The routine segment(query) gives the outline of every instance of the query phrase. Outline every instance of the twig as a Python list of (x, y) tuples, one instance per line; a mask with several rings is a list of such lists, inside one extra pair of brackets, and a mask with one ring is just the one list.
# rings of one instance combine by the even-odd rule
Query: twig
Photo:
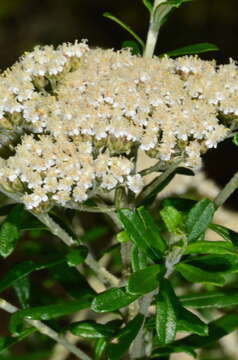
[(157, 178), (147, 185), (138, 196), (136, 200), (137, 202), (137, 204), (144, 200), (148, 195), (152, 192), (161, 184), (175, 171), (179, 164), (180, 163), (181, 163), (183, 159), (181, 157), (177, 159), (167, 168), (167, 170)]
[(131, 348), (130, 349), (130, 355), (131, 359), (137, 359), (141, 358), (145, 356), (144, 332), (144, 324), (148, 313), (149, 307), (155, 294), (157, 290), (150, 293), (149, 293), (142, 297), (139, 301), (140, 304), (139, 309), (139, 313), (140, 313), (145, 316), (144, 317), (144, 321), (135, 339), (132, 344)]
[(236, 189), (238, 186), (238, 172), (236, 172), (230, 180), (220, 192), (216, 197), (214, 201), (216, 207), (219, 207), (225, 203), (226, 201)]
[[(63, 346), (71, 353), (72, 353), (82, 360), (93, 360), (88, 355), (69, 342), (63, 337), (59, 336), (59, 334), (48, 326), (41, 322), (42, 321), (36, 320), (24, 319), (25, 321), (34, 327), (41, 333), (51, 338), (62, 345)], [(14, 313), (19, 310), (19, 309), (5, 300), (1, 298), (0, 299), (0, 308), (4, 310), (9, 313)]]
[(138, 173), (142, 176), (145, 176), (152, 173), (153, 172), (157, 172), (164, 171), (165, 163), (165, 162), (160, 160), (159, 162), (158, 162), (154, 165), (148, 168), (142, 170)]
[[(50, 217), (48, 213), (38, 214), (30, 211), (31, 214), (37, 218), (44, 224), (45, 224), (50, 231), (64, 242), (67, 246), (71, 247), (77, 245), (76, 241), (58, 224)], [(95, 260), (91, 254), (89, 254), (85, 261), (88, 266), (95, 272), (104, 284), (109, 284), (112, 286), (118, 286), (119, 280), (102, 266)], [(17, 202), (22, 203), (20, 197), (16, 194), (11, 193), (4, 190), (0, 189), (4, 194)]]
[(74, 209), (79, 211), (97, 213), (108, 213), (115, 212), (116, 209), (114, 207), (106, 206), (94, 206), (78, 205), (72, 202), (69, 202), (67, 203), (63, 206), (70, 209)]

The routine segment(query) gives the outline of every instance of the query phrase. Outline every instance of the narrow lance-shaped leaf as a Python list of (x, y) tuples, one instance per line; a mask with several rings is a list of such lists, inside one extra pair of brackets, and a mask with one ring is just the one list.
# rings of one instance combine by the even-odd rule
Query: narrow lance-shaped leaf
[(164, 239), (162, 238), (159, 227), (149, 212), (149, 211), (145, 209), (146, 208), (142, 206), (137, 209), (137, 211), (140, 217), (143, 222), (146, 232), (146, 238), (150, 239), (150, 243), (152, 247), (162, 254), (163, 254), (167, 247), (167, 246)]
[(143, 49), (144, 47), (144, 42), (140, 37), (140, 36), (135, 33), (130, 27), (121, 20), (119, 19), (115, 16), (108, 12), (106, 12), (102, 15), (105, 17), (117, 23), (118, 24), (133, 36), (136, 40), (141, 46)]
[(73, 335), (78, 336), (85, 338), (91, 338), (95, 339), (99, 338), (112, 337), (118, 330), (121, 324), (121, 320), (115, 320), (110, 322), (106, 324), (100, 324), (90, 320), (91, 321), (83, 321), (72, 323), (69, 328), (70, 331)]
[(200, 201), (189, 211), (186, 222), (185, 224), (188, 236), (188, 240), (190, 241), (194, 241), (198, 239), (201, 234), (207, 229), (212, 220), (215, 211), (215, 207), (213, 203), (208, 199), (204, 199)]
[(174, 343), (167, 347), (160, 348), (154, 349), (152, 354), (152, 358), (160, 358), (163, 356), (167, 356), (173, 353), (178, 352), (182, 352), (184, 351), (192, 354), (194, 349), (203, 348), (217, 342), (218, 340), (232, 332), (238, 328), (238, 315), (234, 314), (228, 314), (208, 324), (208, 336), (190, 335), (180, 340), (176, 340)]
[(144, 252), (139, 249), (137, 245), (133, 244), (131, 252), (131, 264), (133, 272), (135, 272), (144, 269), (148, 264), (148, 260), (147, 256)]
[(168, 280), (163, 279), (160, 284), (160, 288), (158, 296), (156, 298), (156, 330), (158, 338), (159, 343), (164, 344), (168, 344), (174, 341), (176, 335), (177, 325), (178, 301), (173, 289)]
[(126, 292), (124, 288), (112, 288), (110, 289), (105, 291), (96, 296), (93, 301), (91, 305), (91, 309), (96, 312), (108, 312), (115, 311), (130, 304), (138, 298), (138, 295), (132, 295)]
[(108, 360), (117, 360), (122, 359), (123, 355), (127, 352), (133, 340), (134, 340), (140, 329), (143, 324), (144, 319), (144, 315), (138, 314), (135, 318), (128, 323), (125, 327), (120, 330), (116, 337), (117, 342), (115, 345), (114, 343), (109, 345), (108, 348)]
[(9, 336), (1, 337), (0, 340), (0, 352), (1, 352), (9, 348), (9, 347), (18, 343), (25, 339), (27, 337), (35, 332), (35, 330), (32, 326), (31, 328), (26, 329), (19, 333), (18, 336)]
[(171, 57), (175, 57), (180, 56), (197, 54), (206, 52), (211, 51), (218, 51), (219, 49), (215, 44), (209, 43), (203, 42), (205, 43), (199, 43), (186, 46), (176, 49), (175, 50), (167, 51), (166, 54), (167, 55)]
[(217, 292), (208, 292), (204, 294), (197, 294), (185, 295), (180, 297), (180, 301), (183, 306), (197, 308), (224, 308), (228, 307), (237, 306), (238, 304), (238, 290), (236, 289), (228, 289), (230, 290), (225, 290)]
[(209, 324), (209, 336), (205, 336), (191, 335), (181, 340), (176, 341), (176, 344), (180, 344), (187, 345), (194, 348), (198, 348), (206, 346), (211, 344), (217, 341), (221, 338), (232, 332), (236, 329), (238, 328), (238, 315), (234, 314), (228, 314), (214, 321)]
[(142, 0), (143, 2), (143, 3), (148, 10), (150, 14), (152, 12), (153, 8), (152, 2), (149, 0)]
[(220, 274), (206, 271), (194, 266), (187, 264), (181, 262), (181, 263), (177, 264), (176, 266), (176, 270), (187, 280), (191, 282), (198, 283), (202, 283), (220, 286), (224, 285), (225, 281), (225, 278)]
[(190, 243), (187, 247), (184, 253), (185, 255), (188, 254), (200, 253), (203, 254), (219, 254), (223, 255), (226, 254), (230, 254), (234, 256), (238, 256), (238, 254), (234, 251), (235, 249), (232, 243), (231, 242), (219, 241), (199, 241), (194, 243)]
[(160, 214), (169, 232), (177, 234), (179, 233), (181, 234), (183, 226), (183, 219), (182, 214), (174, 207), (169, 205), (164, 207), (163, 208), (160, 212)]
[(4, 290), (13, 285), (16, 281), (25, 277), (34, 271), (49, 268), (56, 265), (56, 264), (60, 264), (66, 261), (66, 259), (61, 257), (61, 258), (36, 263), (32, 261), (31, 260), (22, 262), (14, 266), (0, 281), (0, 292)]
[(234, 246), (238, 247), (238, 233), (233, 230), (230, 229), (221, 225), (215, 224), (211, 224), (210, 223), (209, 228), (218, 234), (223, 238), (226, 240), (231, 241), (234, 245)]
[(152, 243), (150, 234), (147, 233), (147, 229), (144, 223), (139, 216), (135, 212), (130, 209), (120, 209), (118, 212), (118, 216), (125, 229), (127, 233), (131, 239), (138, 247), (138, 248), (147, 253), (150, 258), (155, 261), (160, 260), (162, 255), (160, 249), (157, 248), (161, 245), (158, 242), (156, 250), (154, 247), (154, 242)]
[(105, 338), (99, 338), (96, 342), (94, 348), (94, 360), (100, 360), (102, 357), (106, 349), (107, 344), (107, 340), (106, 342)]
[(140, 295), (145, 294), (154, 290), (159, 284), (159, 282), (164, 273), (164, 268), (160, 265), (153, 265), (146, 267), (146, 268), (133, 273), (130, 277), (129, 276), (127, 290), (132, 294), (142, 294)]
[(29, 307), (30, 291), (30, 282), (28, 277), (24, 277), (20, 279), (19, 279), (15, 282), (14, 283), (14, 289), (21, 307), (24, 309), (28, 307)]
[(181, 306), (179, 309), (177, 326), (177, 330), (180, 331), (185, 331), (203, 336), (209, 335), (208, 334), (208, 326), (203, 321), (199, 319), (199, 317), (187, 310)]
[(2, 224), (1, 223), (0, 230), (0, 255), (4, 257), (5, 258), (11, 254), (14, 250), (18, 239), (19, 239), (20, 235), (19, 229), (23, 214), (23, 209), (22, 205), (16, 205), (11, 211)]
[(74, 313), (83, 309), (89, 308), (91, 303), (91, 298), (88, 296), (86, 296), (80, 300), (69, 301), (65, 301), (61, 303), (44, 306), (35, 307), (22, 310), (16, 312), (11, 316), (10, 325), (10, 331), (14, 334), (19, 334), (19, 326), (24, 318), (35, 320), (48, 320), (56, 318)]

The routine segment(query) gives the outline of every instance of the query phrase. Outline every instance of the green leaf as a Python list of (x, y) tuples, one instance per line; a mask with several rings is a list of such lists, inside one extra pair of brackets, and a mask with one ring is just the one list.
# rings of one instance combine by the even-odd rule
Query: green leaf
[(76, 266), (82, 263), (86, 258), (88, 254), (88, 249), (84, 246), (80, 246), (75, 249), (71, 250), (67, 255), (66, 257), (67, 261), (67, 264), (70, 266)]
[(108, 347), (108, 360), (118, 360), (123, 358), (123, 356), (128, 350), (131, 344), (135, 338), (144, 322), (144, 316), (140, 314), (138, 314), (134, 319), (129, 322), (128, 322), (126, 326), (120, 330), (115, 339), (117, 343), (110, 344)]
[(188, 254), (192, 254), (196, 253), (203, 254), (219, 254), (221, 255), (226, 254), (230, 254), (234, 256), (238, 256), (238, 254), (234, 252), (234, 247), (231, 242), (219, 241), (197, 241), (199, 242), (192, 243), (188, 245), (184, 253), (185, 255)]
[(180, 56), (197, 54), (206, 52), (211, 51), (218, 51), (219, 49), (217, 46), (211, 43), (209, 43), (203, 42), (205, 43), (200, 43), (194, 44), (176, 49), (176, 50), (167, 51), (166, 54), (167, 55), (171, 57), (175, 57)]
[(134, 272), (144, 269), (147, 265), (148, 264), (148, 260), (147, 256), (144, 252), (139, 249), (137, 245), (133, 244), (131, 254), (131, 263), (133, 271)]
[(108, 312), (115, 311), (119, 309), (128, 305), (137, 299), (138, 297), (137, 295), (133, 295), (126, 293), (124, 288), (112, 288), (110, 289), (105, 291), (96, 296), (93, 301), (91, 305), (91, 309), (96, 312)]
[(216, 342), (221, 338), (232, 332), (236, 329), (238, 328), (238, 315), (236, 314), (228, 314), (210, 323), (209, 324), (209, 336), (205, 336), (191, 335), (175, 342), (176, 345), (186, 345), (196, 349), (197, 348), (204, 347), (210, 345), (215, 342)]
[(85, 338), (91, 338), (95, 339), (99, 338), (112, 337), (118, 329), (121, 324), (120, 320), (110, 322), (113, 324), (107, 323), (109, 324), (101, 324), (97, 323), (94, 321), (83, 321), (72, 323), (69, 328), (70, 331), (73, 335), (78, 336)]
[(14, 289), (16, 293), (17, 297), (21, 307), (24, 309), (28, 307), (29, 307), (30, 289), (30, 282), (28, 276), (21, 278), (14, 282)]
[(16, 344), (20, 342), (30, 335), (35, 332), (35, 329), (31, 327), (24, 330), (16, 336), (12, 337), (13, 336), (9, 336), (1, 337), (0, 340), (0, 352), (1, 352), (7, 349), (11, 346)]
[(90, 308), (91, 300), (91, 296), (86, 296), (79, 300), (66, 301), (56, 304), (51, 304), (51, 305), (35, 307), (17, 311), (11, 316), (10, 323), (10, 331), (14, 334), (19, 334), (19, 326), (24, 318), (35, 320), (48, 320), (71, 314), (78, 311), (85, 309)]
[(225, 282), (225, 278), (220, 274), (210, 272), (206, 271), (194, 266), (187, 264), (181, 262), (175, 266), (177, 271), (187, 280), (191, 282), (197, 283), (201, 283), (210, 284), (217, 286), (223, 286)]
[(5, 258), (9, 256), (14, 250), (18, 239), (19, 239), (20, 235), (19, 228), (22, 218), (23, 214), (23, 209), (22, 205), (16, 205), (11, 211), (4, 221), (1, 225), (0, 230), (0, 255), (4, 257)]
[(233, 138), (232, 140), (235, 145), (238, 146), (238, 133), (236, 133)]
[(167, 228), (170, 233), (181, 234), (183, 226), (183, 217), (181, 213), (175, 208), (172, 206), (165, 206), (160, 212), (160, 214)]
[(185, 295), (180, 297), (180, 300), (183, 306), (197, 308), (213, 308), (211, 309), (220, 308), (224, 308), (238, 305), (238, 289), (228, 289), (230, 290), (225, 290), (217, 292), (210, 292), (203, 294), (197, 294)]
[(218, 234), (223, 238), (230, 241), (234, 244), (234, 246), (238, 247), (238, 233), (228, 228), (221, 225), (215, 224), (211, 224), (210, 223), (209, 228)]
[(131, 51), (132, 55), (138, 55), (142, 54), (141, 48), (138, 44), (137, 42), (133, 41), (124, 41), (122, 44), (122, 48), (129, 48)]
[(122, 231), (118, 233), (116, 237), (117, 241), (121, 243), (124, 243), (130, 241), (130, 239), (126, 231)]
[(231, 273), (234, 273), (238, 271), (238, 258), (237, 254), (231, 253), (229, 254), (213, 254), (204, 256), (189, 257), (186, 261), (195, 266), (211, 273), (214, 273), (215, 275), (219, 274), (223, 275)]
[(180, 307), (178, 317), (177, 327), (177, 331), (184, 331), (189, 332), (203, 336), (209, 335), (208, 334), (208, 328), (207, 324), (206, 324), (195, 315), (191, 312), (187, 310), (182, 307)]
[(135, 294), (140, 295), (145, 294), (152, 291), (157, 287), (158, 287), (160, 279), (164, 274), (164, 270), (162, 266), (160, 265), (151, 265), (130, 275), (129, 279), (128, 280), (127, 290), (132, 294), (137, 295)]
[[(118, 216), (125, 229), (127, 233), (131, 239), (138, 247), (141, 250), (148, 254), (148, 255), (152, 260), (157, 261), (161, 259), (161, 244), (159, 240), (159, 232), (156, 239), (155, 236), (151, 237), (151, 233), (153, 233), (153, 229), (151, 229), (146, 226), (144, 221), (138, 216), (136, 212), (135, 212), (130, 209), (120, 209), (118, 212)], [(155, 250), (154, 246), (158, 246)]]
[(115, 16), (108, 12), (106, 12), (102, 15), (105, 17), (117, 23), (118, 24), (133, 36), (136, 40), (141, 46), (143, 49), (145, 45), (143, 40), (126, 24), (121, 20), (119, 19)]
[(215, 207), (213, 203), (208, 199), (204, 199), (200, 201), (189, 211), (187, 219), (185, 224), (188, 235), (188, 240), (192, 242), (193, 241), (197, 240), (201, 234), (205, 231), (211, 222), (215, 211)]
[(152, 247), (162, 254), (164, 253), (167, 247), (165, 242), (160, 233), (160, 231), (159, 227), (156, 223), (153, 218), (150, 214), (148, 210), (144, 209), (146, 208), (142, 206), (137, 209), (138, 213), (142, 221), (143, 221), (146, 232), (146, 233), (145, 237), (149, 239), (150, 239), (150, 243)]
[(174, 341), (176, 335), (177, 325), (178, 300), (168, 280), (163, 279), (160, 284), (160, 288), (158, 296), (156, 298), (156, 329), (158, 340), (160, 344), (168, 344)]
[(209, 335), (207, 336), (191, 335), (184, 338), (180, 340), (177, 340), (172, 344), (169, 347), (163, 348), (160, 347), (155, 349), (152, 354), (151, 358), (158, 358), (158, 356), (169, 354), (176, 352), (183, 352), (181, 351), (191, 352), (195, 349), (203, 348), (209, 346), (218, 341), (218, 340), (232, 332), (238, 328), (238, 314), (228, 314), (208, 324), (208, 331)]
[(100, 360), (102, 357), (106, 349), (107, 344), (107, 340), (106, 342), (105, 338), (99, 338), (96, 342), (94, 348), (94, 360)]
[(184, 2), (188, 2), (193, 0), (155, 0), (152, 13), (151, 15), (153, 20), (154, 26), (159, 28), (159, 27), (163, 25), (167, 19), (168, 15), (173, 9), (173, 8), (177, 8), (181, 6)]
[(34, 271), (39, 270), (45, 269), (61, 263), (65, 262), (65, 258), (61, 258), (50, 260), (44, 261), (37, 263), (36, 263), (32, 261), (31, 260), (22, 262), (14, 266), (0, 281), (0, 292), (1, 292), (11, 286), (17, 281), (25, 277)]
[(150, 0), (142, 0), (143, 2), (143, 3), (148, 10), (150, 14), (151, 13), (153, 9), (153, 5)]

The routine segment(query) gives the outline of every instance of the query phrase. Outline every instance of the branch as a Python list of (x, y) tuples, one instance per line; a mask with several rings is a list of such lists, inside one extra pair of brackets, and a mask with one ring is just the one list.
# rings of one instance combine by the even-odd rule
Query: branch
[[(30, 213), (41, 221), (42, 223), (46, 225), (50, 232), (62, 240), (67, 246), (71, 247), (77, 245), (76, 241), (58, 224), (50, 217), (48, 213), (37, 214), (37, 213), (30, 211)], [(112, 286), (118, 286), (119, 280), (96, 261), (90, 253), (85, 261), (88, 266), (97, 274), (101, 281), (105, 284), (109, 284)], [(19, 194), (10, 193), (0, 188), (0, 191), (18, 203), (22, 203), (21, 199)]]
[(181, 163), (183, 159), (181, 157), (177, 159), (161, 174), (161, 175), (146, 186), (138, 196), (136, 200), (137, 202), (137, 204), (141, 202), (152, 192), (161, 184), (175, 171), (179, 164), (180, 163)]
[(238, 186), (238, 172), (236, 172), (230, 180), (221, 191), (217, 196), (214, 201), (216, 207), (219, 207), (225, 203), (225, 202), (231, 195), (236, 189)]
[[(26, 321), (26, 322), (34, 327), (41, 333), (51, 338), (62, 345), (63, 346), (71, 353), (72, 353), (82, 360), (92, 360), (88, 355), (79, 349), (74, 345), (68, 342), (65, 338), (60, 336), (57, 332), (38, 320), (23, 319)], [(19, 310), (19, 309), (11, 304), (5, 300), (1, 298), (0, 299), (0, 308), (4, 310), (9, 313), (14, 313)]]

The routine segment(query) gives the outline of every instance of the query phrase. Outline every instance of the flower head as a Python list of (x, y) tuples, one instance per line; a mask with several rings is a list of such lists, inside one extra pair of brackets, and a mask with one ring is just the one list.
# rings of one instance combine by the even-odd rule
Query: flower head
[[(167, 57), (147, 59), (131, 55), (128, 49), (120, 51), (97, 49), (89, 49), (85, 42), (72, 44), (64, 44), (55, 49), (51, 46), (36, 47), (33, 52), (26, 53), (14, 66), (3, 73), (0, 78), (0, 144), (3, 156), (8, 159), (1, 162), (0, 173), (2, 185), (8, 188), (17, 184), (23, 195), (22, 199), (29, 209), (35, 209), (47, 203), (65, 205), (68, 201), (83, 202), (100, 191), (109, 192), (120, 186), (125, 186), (136, 194), (140, 192), (144, 184), (140, 174), (136, 172), (135, 153), (139, 148), (155, 159), (169, 162), (182, 155), (187, 166), (197, 170), (201, 164), (201, 154), (225, 138), (231, 126), (237, 121), (238, 72), (236, 64), (232, 61), (228, 65), (217, 66), (214, 62), (204, 61), (196, 57), (184, 57), (174, 60)], [(4, 155), (8, 146), (13, 150), (11, 156)]]

